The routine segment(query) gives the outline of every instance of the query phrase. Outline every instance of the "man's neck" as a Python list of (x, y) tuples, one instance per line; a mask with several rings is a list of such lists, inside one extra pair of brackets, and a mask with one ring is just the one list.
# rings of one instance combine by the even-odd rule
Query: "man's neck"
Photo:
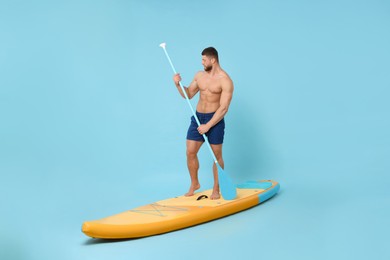
[(210, 76), (215, 76), (215, 75), (220, 73), (222, 70), (219, 64), (215, 64), (211, 70), (207, 72)]

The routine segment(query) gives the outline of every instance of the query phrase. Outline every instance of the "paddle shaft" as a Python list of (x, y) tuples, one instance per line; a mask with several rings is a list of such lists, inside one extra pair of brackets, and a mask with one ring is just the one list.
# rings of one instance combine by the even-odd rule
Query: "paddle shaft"
[[(187, 102), (196, 121), (198, 125), (199, 126), (200, 126), (200, 122), (191, 104), (187, 94), (181, 82), (179, 82), (179, 84), (181, 88)], [(203, 137), (207, 146), (208, 147), (214, 161), (217, 165), (217, 166), (221, 167), (218, 162), (213, 151), (206, 135), (204, 134), (202, 134)], [(176, 70), (164, 46), (163, 49), (168, 60), (175, 75), (176, 74), (177, 74)]]

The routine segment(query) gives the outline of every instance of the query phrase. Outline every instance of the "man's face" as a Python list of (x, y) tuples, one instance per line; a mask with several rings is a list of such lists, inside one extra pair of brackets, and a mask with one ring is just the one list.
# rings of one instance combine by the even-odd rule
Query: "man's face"
[(204, 55), (202, 55), (202, 65), (204, 66), (204, 70), (207, 72), (212, 70), (213, 66), (211, 59), (211, 58), (208, 57)]

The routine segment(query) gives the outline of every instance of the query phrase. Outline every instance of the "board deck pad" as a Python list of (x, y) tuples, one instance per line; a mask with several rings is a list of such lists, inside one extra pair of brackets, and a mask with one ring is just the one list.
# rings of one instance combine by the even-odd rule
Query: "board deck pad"
[(208, 190), (196, 193), (191, 197), (180, 196), (155, 202), (150, 204), (139, 207), (111, 216), (98, 220), (88, 221), (83, 223), (82, 230), (86, 235), (96, 238), (113, 239), (117, 239), (141, 237), (159, 234), (195, 225), (229, 215), (246, 209), (254, 206), (267, 200), (278, 192), (280, 185), (274, 181), (269, 180), (265, 181), (251, 181), (237, 186), (237, 198), (233, 200), (224, 200), (223, 198), (216, 200), (209, 199), (213, 190)]

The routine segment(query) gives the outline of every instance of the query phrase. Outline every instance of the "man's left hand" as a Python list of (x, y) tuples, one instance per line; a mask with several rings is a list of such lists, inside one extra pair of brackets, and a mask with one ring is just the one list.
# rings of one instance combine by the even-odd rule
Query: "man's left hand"
[(197, 129), (200, 134), (203, 135), (201, 134), (206, 134), (210, 129), (210, 127), (206, 124), (201, 124)]

